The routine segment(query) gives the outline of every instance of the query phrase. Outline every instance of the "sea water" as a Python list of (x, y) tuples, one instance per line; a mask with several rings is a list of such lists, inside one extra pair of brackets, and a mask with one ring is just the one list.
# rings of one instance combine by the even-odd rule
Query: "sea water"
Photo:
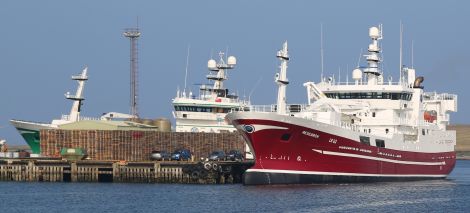
[(261, 212), (429, 212), (470, 212), (470, 161), (458, 160), (454, 170), (448, 178), (443, 180), (357, 184), (288, 185), (280, 186), (244, 186), (240, 184), (228, 185), (196, 185), (174, 184), (134, 184), (112, 183), (68, 183), (16, 182), (0, 182), (0, 212), (108, 212)]

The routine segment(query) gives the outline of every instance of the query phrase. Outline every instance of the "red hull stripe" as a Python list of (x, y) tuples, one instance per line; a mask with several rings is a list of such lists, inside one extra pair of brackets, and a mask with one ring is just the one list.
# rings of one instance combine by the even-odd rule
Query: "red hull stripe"
[(311, 149), (314, 151), (322, 154), (340, 156), (357, 158), (373, 160), (400, 164), (417, 165), (443, 165), (447, 164), (444, 161), (440, 162), (424, 162), (406, 161), (389, 159), (376, 157), (360, 155), (357, 154), (345, 153), (336, 152), (319, 150), (315, 149)]
[(447, 177), (447, 175), (442, 175), (420, 174), (378, 174), (356, 173), (348, 173), (326, 172), (321, 172), (307, 171), (285, 170), (263, 169), (249, 169), (246, 171), (247, 173), (252, 172), (275, 173), (296, 174), (300, 174), (319, 175), (327, 175), (348, 176), (364, 176), (385, 177)]

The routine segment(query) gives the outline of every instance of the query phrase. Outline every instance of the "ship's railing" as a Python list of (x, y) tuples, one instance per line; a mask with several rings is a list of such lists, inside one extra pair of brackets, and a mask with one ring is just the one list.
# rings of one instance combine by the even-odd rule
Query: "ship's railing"
[(351, 130), (356, 131), (360, 131), (361, 127), (358, 125), (353, 124), (344, 122), (339, 122), (339, 124), (335, 125), (340, 127), (342, 128)]
[[(252, 112), (276, 112), (276, 110), (275, 105), (251, 105), (253, 106), (249, 106), (249, 111)], [(240, 111), (243, 111), (241, 108)]]
[[(249, 105), (250, 103), (248, 100), (238, 99), (229, 98), (221, 97), (221, 102), (216, 102), (219, 103), (233, 103), (245, 105)], [(180, 95), (175, 98), (188, 99), (193, 100), (210, 101), (214, 101), (212, 96), (208, 97), (200, 96), (188, 96)]]
[(410, 126), (427, 126), (434, 125), (436, 124), (423, 119), (417, 120), (403, 119), (397, 118), (393, 120), (393, 122), (395, 125)]
[(457, 99), (457, 95), (453, 94), (445, 93), (439, 93), (441, 94), (434, 92), (427, 92), (423, 94), (423, 99), (424, 101), (439, 100), (455, 100)]
[[(82, 120), (101, 120), (101, 118), (93, 117), (79, 116), (79, 121)], [(70, 119), (70, 115), (62, 115), (61, 118), (61, 120), (65, 120), (69, 121)]]
[(34, 123), (42, 125), (50, 125), (50, 123), (42, 122), (34, 121), (22, 120), (16, 119), (12, 119), (13, 121), (24, 122), (30, 123)]
[[(357, 83), (353, 81), (341, 82), (332, 81), (331, 83), (330, 81), (330, 85), (334, 86), (335, 85), (368, 85), (368, 82), (366, 81), (360, 81), (356, 84)], [(400, 82), (385, 81), (380, 85), (405, 85), (404, 83)]]
[[(242, 111), (261, 112), (276, 112), (277, 110), (277, 105), (273, 104), (271, 105), (251, 105), (246, 107), (242, 107), (234, 109), (233, 111)], [(303, 112), (307, 110), (307, 105), (303, 104), (288, 104), (290, 105), (286, 105), (286, 113), (294, 113)], [(248, 108), (249, 110), (246, 109)]]
[[(321, 122), (343, 128), (358, 132), (370, 133), (370, 131), (375, 132), (383, 130), (381, 129), (376, 129), (369, 125), (365, 125), (353, 124), (349, 122), (337, 121), (329, 121), (325, 120), (325, 121), (318, 120), (317, 116), (313, 114), (309, 114), (309, 116), (305, 116), (302, 118), (309, 120)], [(375, 124), (398, 125), (416, 127), (424, 127), (434, 125), (437, 123), (432, 123), (427, 121), (423, 119), (417, 120), (395, 118), (389, 122), (386, 123), (385, 120), (381, 123), (373, 123)], [(249, 107), (249, 111), (254, 112), (276, 112), (276, 105), (253, 105)], [(286, 113), (292, 113), (292, 106), (296, 106), (295, 112), (312, 112), (307, 110), (307, 105), (286, 105)], [(245, 107), (245, 110), (244, 110), (240, 109), (234, 109), (231, 111), (247, 111)]]

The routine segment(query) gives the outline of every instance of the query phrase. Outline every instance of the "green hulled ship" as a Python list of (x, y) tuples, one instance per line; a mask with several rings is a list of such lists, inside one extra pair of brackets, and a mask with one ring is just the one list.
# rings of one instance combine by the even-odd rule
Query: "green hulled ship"
[(45, 129), (52, 129), (59, 128), (59, 125), (75, 122), (80, 119), (80, 110), (82, 102), (84, 99), (82, 95), (84, 87), (84, 83), (88, 80), (87, 71), (87, 67), (85, 67), (80, 75), (72, 76), (72, 80), (78, 81), (78, 87), (75, 95), (71, 95), (69, 92), (65, 94), (66, 99), (73, 100), (73, 103), (71, 111), (69, 115), (63, 115), (60, 119), (54, 120), (50, 123), (46, 123), (18, 120), (14, 119), (10, 120), (11, 124), (18, 130), (21, 135), (25, 140), (30, 147), (33, 154), (40, 154), (40, 130)]

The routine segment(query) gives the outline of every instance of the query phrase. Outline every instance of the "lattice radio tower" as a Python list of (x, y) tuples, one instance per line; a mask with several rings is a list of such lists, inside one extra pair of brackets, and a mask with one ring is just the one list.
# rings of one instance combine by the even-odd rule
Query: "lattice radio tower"
[(140, 30), (139, 32), (138, 23), (136, 28), (127, 28), (123, 34), (126, 38), (129, 38), (130, 42), (130, 101), (131, 115), (135, 116), (134, 117), (134, 118), (138, 118), (139, 117), (138, 110), (138, 90), (137, 92), (138, 86), (138, 43), (137, 41), (141, 34)]

